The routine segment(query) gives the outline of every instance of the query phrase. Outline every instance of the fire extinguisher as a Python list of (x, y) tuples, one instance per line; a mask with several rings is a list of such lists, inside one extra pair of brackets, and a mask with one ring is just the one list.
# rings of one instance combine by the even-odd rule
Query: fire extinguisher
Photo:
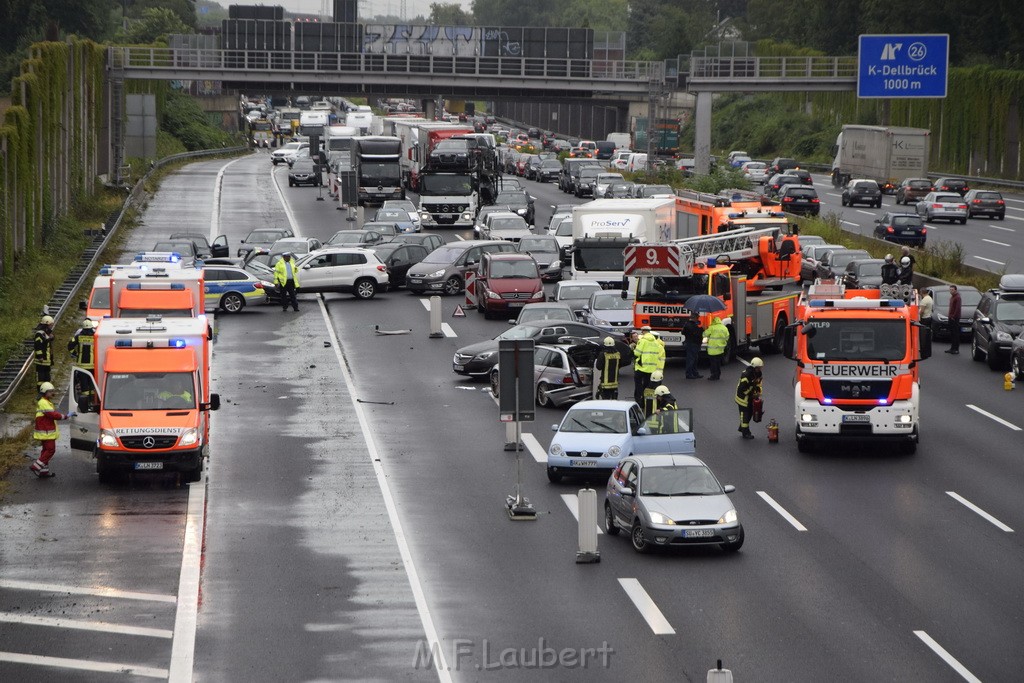
[(759, 394), (752, 399), (752, 421), (759, 423), (762, 421), (763, 413), (763, 401)]
[(779, 437), (779, 426), (775, 419), (771, 419), (767, 425), (768, 439), (769, 443), (778, 443)]

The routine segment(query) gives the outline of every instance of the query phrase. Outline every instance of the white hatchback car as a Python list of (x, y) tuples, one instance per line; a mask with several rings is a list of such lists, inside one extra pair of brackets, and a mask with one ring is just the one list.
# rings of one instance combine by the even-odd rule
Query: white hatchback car
[(300, 271), (300, 292), (334, 292), (351, 293), (361, 299), (372, 299), (377, 292), (385, 292), (389, 284), (389, 277), (386, 265), (371, 250), (359, 248), (328, 247), (307, 255), (296, 263)]

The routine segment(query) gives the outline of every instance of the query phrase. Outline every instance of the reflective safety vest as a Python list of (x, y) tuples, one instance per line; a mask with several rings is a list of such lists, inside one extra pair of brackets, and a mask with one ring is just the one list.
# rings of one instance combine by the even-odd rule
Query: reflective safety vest
[(655, 338), (658, 346), (656, 359), (657, 369), (660, 370), (664, 370), (666, 358), (665, 342), (660, 338)]
[(59, 438), (59, 429), (56, 423), (57, 420), (63, 419), (64, 416), (56, 410), (51, 401), (42, 396), (37, 403), (37, 409), (35, 415), (35, 428), (32, 439), (43, 441), (48, 440), (55, 440)]
[(72, 359), (75, 364), (81, 368), (91, 370), (95, 368), (94, 351), (95, 338), (93, 329), (88, 330), (83, 330), (76, 334), (68, 344), (68, 350), (72, 355)]
[(705, 333), (705, 337), (708, 339), (707, 346), (707, 353), (711, 356), (715, 356), (724, 354), (727, 347), (730, 335), (727, 327), (719, 321), (709, 326)]
[(645, 417), (652, 417), (656, 412), (658, 402), (654, 392), (656, 387), (649, 387), (644, 389), (643, 396), (643, 403), (642, 407)]
[(746, 407), (750, 406), (750, 399), (754, 396), (760, 394), (761, 388), (761, 378), (754, 372), (753, 368), (747, 367), (741, 375), (737, 385), (735, 401), (739, 406)]
[[(285, 285), (288, 279), (288, 264), (283, 257), (275, 264), (274, 271), (274, 279), (275, 285)], [(290, 260), (292, 279), (297, 290), (300, 287), (298, 269), (294, 258)]]
[(635, 369), (648, 374), (652, 373), (659, 368), (658, 363), (659, 354), (663, 352), (662, 348), (655, 337), (648, 332), (641, 336), (635, 350)]
[(602, 389), (613, 389), (618, 387), (618, 377), (621, 357), (619, 351), (604, 351), (598, 357), (597, 364), (600, 375), (599, 387)]

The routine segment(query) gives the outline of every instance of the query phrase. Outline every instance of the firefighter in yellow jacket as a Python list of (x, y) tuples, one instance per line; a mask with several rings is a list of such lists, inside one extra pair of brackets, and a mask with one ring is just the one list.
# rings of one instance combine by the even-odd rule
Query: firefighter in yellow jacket
[(739, 409), (739, 430), (743, 439), (753, 439), (754, 437), (750, 431), (749, 426), (752, 416), (754, 399), (760, 396), (762, 385), (762, 372), (763, 362), (761, 358), (755, 357), (751, 361), (749, 366), (743, 370), (737, 385), (735, 400)]

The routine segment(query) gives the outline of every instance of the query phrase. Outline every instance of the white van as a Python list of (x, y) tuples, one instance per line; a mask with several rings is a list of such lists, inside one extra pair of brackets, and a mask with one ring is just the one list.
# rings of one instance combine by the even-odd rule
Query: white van
[(365, 110), (360, 109), (356, 111), (351, 111), (346, 114), (345, 121), (345, 125), (358, 129), (362, 135), (368, 134), (371, 128), (373, 120), (372, 109), (371, 111), (368, 106)]
[(606, 140), (615, 144), (617, 150), (629, 149), (631, 142), (631, 137), (629, 133), (614, 132), (607, 135)]
[(647, 153), (631, 153), (626, 163), (626, 170), (630, 172), (644, 171), (647, 169), (648, 157)]

